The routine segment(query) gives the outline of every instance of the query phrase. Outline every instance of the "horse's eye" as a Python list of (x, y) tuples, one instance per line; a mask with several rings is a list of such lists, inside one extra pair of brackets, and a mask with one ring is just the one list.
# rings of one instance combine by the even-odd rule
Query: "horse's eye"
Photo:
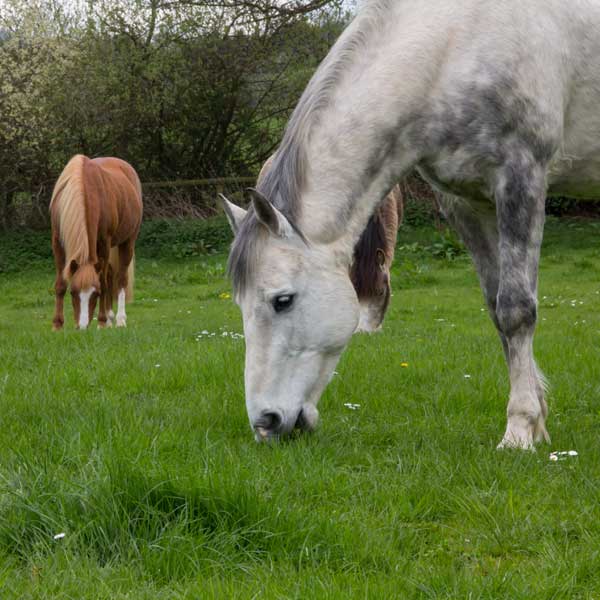
[(290, 308), (293, 305), (294, 295), (290, 294), (285, 294), (287, 295), (282, 295), (275, 297), (272, 303), (274, 310), (278, 313)]

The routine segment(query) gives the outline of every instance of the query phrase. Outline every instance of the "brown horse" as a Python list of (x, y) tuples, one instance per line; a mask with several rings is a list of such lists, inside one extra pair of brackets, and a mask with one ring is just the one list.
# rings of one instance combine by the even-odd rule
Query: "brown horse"
[(350, 271), (350, 277), (358, 297), (360, 305), (360, 315), (356, 332), (372, 332), (380, 329), (388, 307), (391, 295), (390, 269), (393, 261), (398, 229), (403, 217), (403, 197), (399, 183), (392, 190), (373, 214), (354, 249), (353, 261)]
[[(370, 219), (354, 249), (353, 260), (350, 271), (350, 277), (360, 303), (360, 316), (356, 332), (372, 332), (380, 330), (388, 307), (391, 295), (390, 269), (393, 261), (398, 229), (403, 220), (403, 197), (400, 184), (397, 184), (382, 202)], [(258, 176), (259, 183), (271, 165), (275, 155), (273, 154), (265, 162)]]
[(52, 227), (52, 244), (57, 272), (55, 285), (56, 305), (52, 328), (59, 331), (64, 325), (63, 304), (68, 283), (70, 283), (75, 322), (78, 328), (85, 329), (92, 320), (97, 300), (100, 299), (98, 322), (99, 327), (111, 326), (116, 319), (112, 310), (113, 298), (118, 301), (116, 327), (126, 326), (125, 302), (132, 299), (134, 266), (134, 247), (142, 219), (142, 200), (141, 183), (133, 167), (121, 159), (111, 157), (90, 159), (82, 155), (76, 155), (68, 163), (58, 179), (53, 192), (50, 208)]

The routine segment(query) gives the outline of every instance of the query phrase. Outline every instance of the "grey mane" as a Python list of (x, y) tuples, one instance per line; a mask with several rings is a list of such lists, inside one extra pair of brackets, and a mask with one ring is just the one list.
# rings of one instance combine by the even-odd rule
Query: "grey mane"
[[(332, 92), (355, 57), (363, 48), (370, 34), (383, 23), (385, 9), (392, 5), (393, 0), (372, 0), (365, 3), (355, 21), (353, 30), (340, 38), (314, 74), (302, 95), (286, 127), (281, 144), (273, 157), (271, 165), (257, 183), (257, 189), (283, 213), (296, 231), (300, 232), (296, 225), (301, 213), (300, 198), (305, 185), (308, 168), (306, 148), (311, 131), (318, 125), (320, 116), (331, 100)], [(250, 282), (258, 260), (260, 244), (266, 239), (266, 233), (251, 207), (232, 244), (228, 262), (228, 271), (236, 293), (243, 293)]]

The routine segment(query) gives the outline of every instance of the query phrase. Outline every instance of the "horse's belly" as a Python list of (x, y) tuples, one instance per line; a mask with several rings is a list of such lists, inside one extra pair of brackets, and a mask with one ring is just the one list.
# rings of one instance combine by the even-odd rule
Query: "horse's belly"
[(550, 164), (548, 175), (548, 195), (560, 195), (592, 199), (600, 199), (600, 151), (597, 157), (583, 160), (573, 156), (561, 155)]

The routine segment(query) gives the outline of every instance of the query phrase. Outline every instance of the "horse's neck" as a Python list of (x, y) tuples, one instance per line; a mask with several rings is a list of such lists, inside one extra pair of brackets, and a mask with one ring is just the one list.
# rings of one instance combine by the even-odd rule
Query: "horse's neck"
[[(415, 36), (422, 42), (423, 32), (414, 33), (403, 25), (406, 15), (400, 13), (395, 3), (388, 3), (376, 26), (356, 20), (338, 41), (326, 63), (330, 72), (322, 68), (309, 88), (319, 91), (318, 78), (336, 81), (326, 92), (327, 99), (312, 123), (305, 147), (308, 170), (303, 191), (299, 225), (309, 238), (327, 244), (346, 237), (350, 247), (357, 241), (375, 207), (397, 182), (419, 160), (419, 150), (407, 132), (411, 118), (424, 103), (428, 93), (427, 72), (437, 68), (418, 49)], [(434, 39), (430, 47), (435, 50), (443, 42)], [(347, 56), (335, 65), (335, 53)], [(400, 19), (405, 40), (399, 42)], [(337, 76), (330, 73), (337, 68)]]

